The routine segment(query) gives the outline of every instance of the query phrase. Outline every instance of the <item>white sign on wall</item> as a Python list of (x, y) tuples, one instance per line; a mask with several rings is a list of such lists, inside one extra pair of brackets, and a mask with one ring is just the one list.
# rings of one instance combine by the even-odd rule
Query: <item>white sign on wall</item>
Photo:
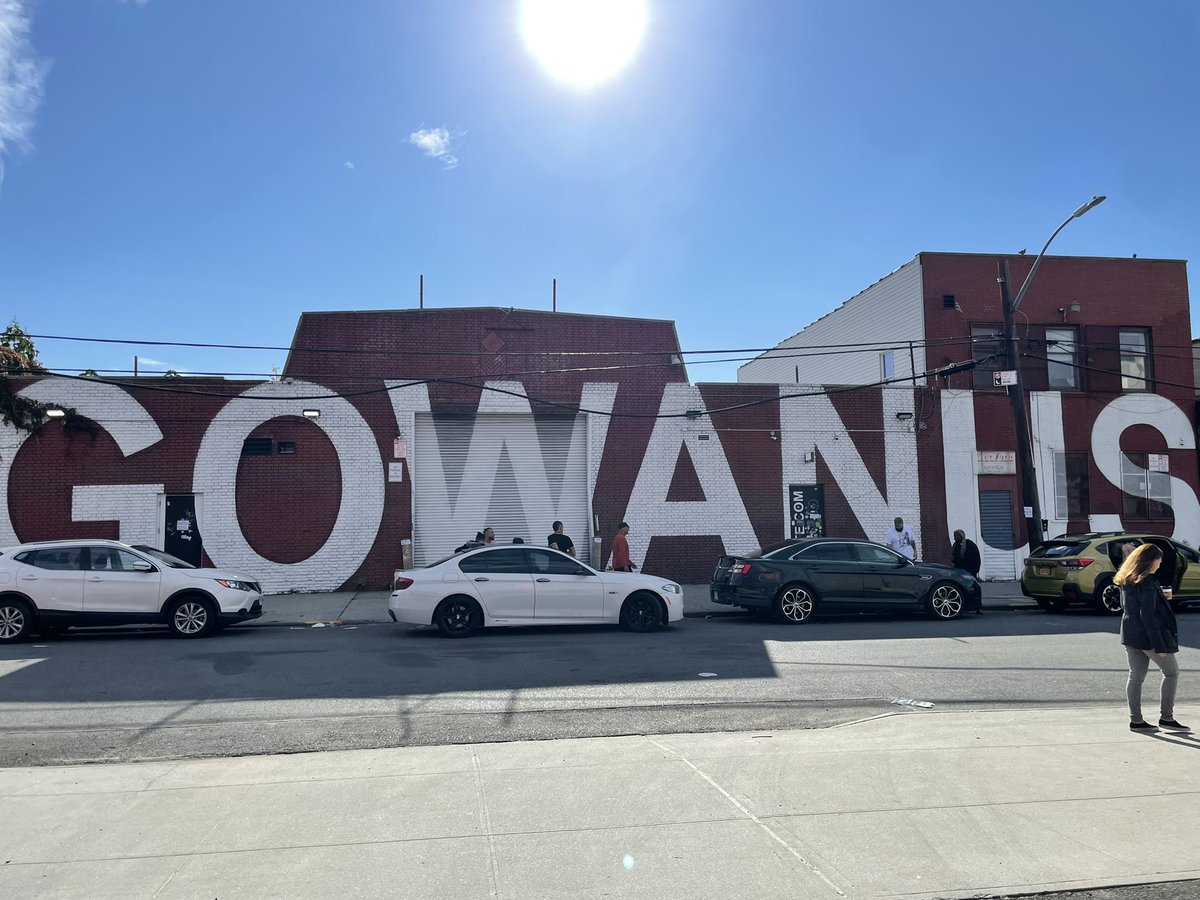
[(1168, 454), (1148, 454), (1148, 470), (1152, 472), (1169, 473), (1169, 458)]
[(390, 462), (388, 465), (388, 478), (389, 482), (403, 482), (403, 463)]
[(984, 475), (1016, 475), (1015, 451), (977, 451), (977, 473)]
[(1015, 386), (1017, 382), (1017, 374), (1016, 370), (998, 370), (993, 373), (993, 385), (997, 387), (1006, 386)]

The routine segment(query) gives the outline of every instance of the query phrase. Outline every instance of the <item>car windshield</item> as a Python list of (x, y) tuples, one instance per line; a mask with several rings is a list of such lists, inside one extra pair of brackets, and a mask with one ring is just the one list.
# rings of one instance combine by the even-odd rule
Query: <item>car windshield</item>
[(198, 567), (163, 551), (146, 545), (132, 545), (134, 549), (151, 556), (171, 568), (184, 569), (193, 569)]
[(1052, 541), (1040, 545), (1032, 555), (1041, 558), (1057, 558), (1077, 556), (1083, 552), (1087, 546), (1087, 542)]

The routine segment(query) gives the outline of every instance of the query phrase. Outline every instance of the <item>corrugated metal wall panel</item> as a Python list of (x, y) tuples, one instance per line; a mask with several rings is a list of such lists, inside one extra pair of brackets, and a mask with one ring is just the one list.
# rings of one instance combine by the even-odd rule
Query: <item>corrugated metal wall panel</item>
[(498, 546), (519, 537), (532, 546), (544, 546), (554, 520), (562, 520), (565, 532), (575, 541), (578, 558), (587, 562), (589, 552), (586, 416), (539, 416), (512, 414), (459, 415), (420, 413), (416, 417), (413, 543), (415, 565), (425, 565), (448, 554), (488, 525), (494, 529)]

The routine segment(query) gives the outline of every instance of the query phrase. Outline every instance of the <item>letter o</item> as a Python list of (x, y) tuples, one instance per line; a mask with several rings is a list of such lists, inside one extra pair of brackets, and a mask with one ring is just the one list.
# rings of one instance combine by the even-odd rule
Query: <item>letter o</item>
[[(360, 567), (374, 543), (381, 525), (384, 502), (384, 468), (373, 431), (352, 404), (325, 388), (305, 382), (285, 383), (271, 382), (255, 386), (230, 401), (211, 421), (196, 456), (192, 489), (204, 498), (197, 511), (204, 548), (217, 567), (237, 570), (260, 581), (265, 591), (303, 590), (337, 590)], [(336, 522), (324, 546), (307, 559), (291, 564), (274, 562), (258, 554), (247, 542), (238, 521), (236, 506), (237, 471), (244, 439), (261, 424), (281, 416), (302, 416), (305, 408), (319, 408), (321, 417), (315, 423), (325, 431), (338, 454), (342, 483), (341, 502)], [(278, 506), (280, 516), (303, 516), (305, 510), (290, 508), (284, 497), (271, 498)], [(322, 395), (320, 400), (299, 400), (295, 397)]]

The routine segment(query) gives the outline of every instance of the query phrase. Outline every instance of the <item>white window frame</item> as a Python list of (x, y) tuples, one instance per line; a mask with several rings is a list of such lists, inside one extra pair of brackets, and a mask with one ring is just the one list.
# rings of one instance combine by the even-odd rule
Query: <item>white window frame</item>
[[(1078, 342), (1078, 331), (1074, 326), (1046, 328), (1047, 383), (1050, 390), (1079, 390), (1080, 386), (1079, 370), (1075, 367)], [(1070, 384), (1055, 384), (1055, 372), (1058, 372), (1060, 379), (1065, 375)]]

